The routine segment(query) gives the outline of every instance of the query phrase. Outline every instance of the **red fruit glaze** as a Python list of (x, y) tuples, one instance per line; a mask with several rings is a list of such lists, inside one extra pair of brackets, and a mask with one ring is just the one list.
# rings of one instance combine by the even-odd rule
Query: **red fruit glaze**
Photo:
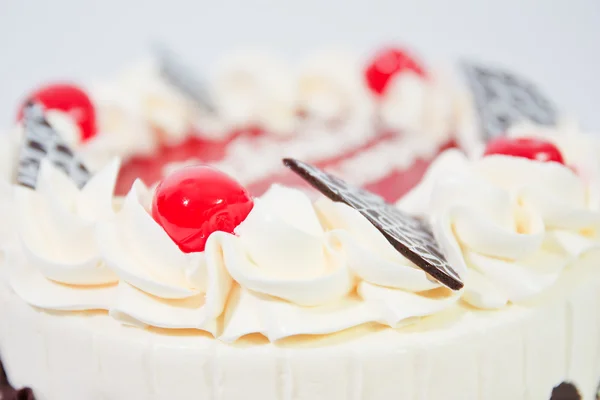
[(219, 231), (233, 233), (234, 229), (245, 219), (253, 207), (253, 201), (247, 190), (231, 177), (220, 171), (207, 166), (193, 166), (181, 169), (167, 176), (157, 187), (152, 206), (152, 216), (163, 228), (180, 249), (187, 253), (204, 251), (206, 241), (212, 232)]
[(550, 162), (556, 162), (564, 164), (564, 160), (561, 152), (555, 145), (542, 139), (534, 138), (513, 138), (499, 137), (489, 142), (486, 147), (485, 155), (500, 154), (526, 158), (539, 161)]
[(365, 72), (367, 84), (374, 93), (378, 95), (382, 95), (391, 77), (399, 73), (406, 71), (410, 71), (420, 76), (425, 77), (425, 70), (409, 55), (405, 51), (398, 49), (391, 48), (384, 49), (375, 55)]
[[(82, 135), (81, 140), (85, 141), (93, 137), (96, 133), (96, 116), (95, 109), (88, 95), (80, 88), (72, 84), (64, 83), (54, 83), (40, 88), (28, 96), (28, 101), (34, 101), (42, 104), (46, 110), (57, 110), (69, 114), (78, 125)], [(21, 120), (23, 113), (23, 106), (18, 112), (18, 119)]]

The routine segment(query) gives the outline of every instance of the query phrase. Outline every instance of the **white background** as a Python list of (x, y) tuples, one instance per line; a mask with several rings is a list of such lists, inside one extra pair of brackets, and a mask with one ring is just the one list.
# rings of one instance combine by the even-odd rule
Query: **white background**
[(0, 0), (0, 127), (6, 127), (13, 117), (17, 101), (29, 88), (47, 79), (68, 78), (79, 80), (109, 76), (121, 66), (143, 55), (153, 40), (163, 41), (179, 52), (185, 59), (198, 68), (206, 68), (223, 52), (247, 45), (261, 45), (290, 60), (298, 59), (323, 46), (338, 45), (367, 55), (383, 43), (405, 43), (414, 47), (431, 62), (439, 60), (453, 61), (461, 57), (474, 57), (482, 61), (502, 64), (531, 77), (564, 108), (576, 114), (586, 128), (600, 128), (600, 0), (379, 0), (264, 0), (260, 1), (228, 0), (107, 0), (97, 1), (73, 0)]

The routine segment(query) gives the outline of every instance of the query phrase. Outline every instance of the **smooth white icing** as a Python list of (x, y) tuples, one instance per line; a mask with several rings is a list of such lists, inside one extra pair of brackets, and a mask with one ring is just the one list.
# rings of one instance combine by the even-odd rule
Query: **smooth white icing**
[(600, 244), (596, 230), (600, 221), (597, 205), (590, 202), (595, 199), (589, 196), (589, 184), (569, 169), (557, 163), (546, 163), (510, 156), (490, 156), (471, 162), (456, 150), (450, 150), (439, 157), (434, 163), (421, 184), (399, 202), (401, 208), (428, 216), (441, 244), (456, 248), (460, 247), (462, 258), (454, 262), (469, 266), (464, 299), (477, 307), (488, 308), (502, 307), (508, 302), (519, 302), (537, 295), (555, 283), (563, 269), (576, 260), (597, 249)]
[(293, 338), (271, 344), (255, 336), (228, 345), (200, 332), (130, 329), (104, 314), (46, 312), (29, 306), (11, 291), (2, 276), (6, 265), (0, 265), (0, 349), (9, 380), (17, 387), (31, 386), (37, 397), (46, 400), (74, 400), (103, 398), (117, 400), (140, 398), (151, 400), (188, 398), (230, 400), (250, 397), (268, 400), (361, 400), (418, 399), (529, 400), (549, 399), (553, 387), (564, 381), (575, 383), (583, 400), (594, 400), (600, 371), (600, 277), (595, 264), (575, 265), (564, 273), (559, 284), (549, 290), (545, 298), (523, 306), (515, 305), (493, 312), (477, 310), (458, 303), (445, 312), (425, 319), (419, 324), (397, 329), (382, 329), (368, 325), (325, 337)]

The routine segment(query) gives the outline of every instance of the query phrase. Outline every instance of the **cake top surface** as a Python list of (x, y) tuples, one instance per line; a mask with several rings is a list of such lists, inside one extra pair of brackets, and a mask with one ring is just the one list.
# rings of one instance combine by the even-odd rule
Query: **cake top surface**
[[(466, 303), (481, 309), (497, 309), (537, 298), (551, 287), (571, 264), (593, 256), (598, 247), (598, 166), (595, 160), (596, 138), (555, 126), (560, 119), (551, 103), (527, 82), (505, 71), (468, 65), (471, 96), (459, 90), (447, 98), (434, 73), (417, 64), (406, 52), (388, 49), (375, 57), (363, 73), (334, 57), (323, 57), (304, 69), (295, 85), (283, 79), (284, 71), (263, 74), (274, 65), (259, 57), (242, 56), (243, 62), (226, 62), (211, 91), (174, 60), (163, 60), (151, 85), (141, 72), (127, 78), (124, 92), (104, 86), (104, 97), (91, 98), (76, 85), (52, 85), (35, 92), (24, 107), (17, 133), (4, 139), (9, 180), (2, 180), (2, 199), (10, 213), (1, 240), (10, 257), (9, 281), (13, 290), (29, 304), (44, 309), (64, 311), (105, 310), (115, 321), (145, 329), (198, 329), (229, 343), (257, 333), (272, 341), (300, 335), (331, 334), (368, 323), (397, 328)], [(398, 195), (372, 193), (368, 182), (380, 180), (384, 189), (395, 186), (384, 174), (414, 162), (414, 153), (431, 157), (451, 137), (465, 145), (468, 156), (455, 149), (444, 151), (432, 164), (422, 181), (397, 203)], [(148, 187), (139, 179), (116, 192), (122, 170), (147, 165), (140, 154), (193, 148), (202, 157), (167, 166), (157, 184)], [(297, 176), (295, 184), (287, 186), (282, 159), (286, 155), (285, 163)], [(524, 119), (537, 124), (507, 128), (511, 122)], [(428, 123), (444, 120), (441, 137)], [(325, 196), (299, 184), (304, 179)], [(122, 169), (120, 156), (134, 161)], [(220, 124), (228, 127), (222, 131), (206, 129)], [(471, 137), (476, 119), (482, 127)], [(453, 106), (435, 105), (446, 98)]]

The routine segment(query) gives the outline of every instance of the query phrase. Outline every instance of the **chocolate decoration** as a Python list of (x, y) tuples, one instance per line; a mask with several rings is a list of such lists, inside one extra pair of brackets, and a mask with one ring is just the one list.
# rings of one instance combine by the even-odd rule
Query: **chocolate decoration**
[(527, 121), (546, 126), (553, 126), (557, 124), (558, 115), (555, 105), (530, 82), (515, 74), (501, 69), (488, 67), (464, 62), (463, 68), (473, 95), (485, 141), (502, 134), (514, 124)]
[(193, 101), (198, 107), (213, 112), (215, 108), (211, 100), (207, 89), (207, 85), (194, 74), (191, 69), (184, 65), (174, 52), (162, 45), (155, 45), (153, 50), (158, 61), (161, 74), (169, 83)]
[(571, 383), (566, 382), (562, 382), (562, 383), (554, 388), (552, 392), (550, 400), (581, 400), (581, 396), (578, 391), (576, 387)]
[(445, 258), (429, 226), (425, 221), (412, 217), (386, 202), (380, 197), (368, 191), (351, 186), (342, 180), (313, 166), (294, 159), (283, 159), (284, 164), (331, 200), (345, 203), (358, 211), (378, 229), (396, 250), (441, 283), (453, 290), (459, 290), (465, 285), (459, 276), (449, 264)]
[(28, 388), (25, 388), (17, 390), (12, 387), (8, 382), (7, 377), (3, 368), (2, 362), (0, 360), (0, 400), (35, 400), (32, 390)]
[(35, 189), (42, 159), (47, 158), (55, 165), (61, 169), (75, 182), (78, 187), (83, 187), (90, 177), (90, 172), (69, 147), (57, 131), (53, 129), (44, 116), (44, 110), (40, 105), (30, 102), (25, 106), (23, 115), (24, 133), (24, 141), (21, 150), (17, 175), (17, 183)]

